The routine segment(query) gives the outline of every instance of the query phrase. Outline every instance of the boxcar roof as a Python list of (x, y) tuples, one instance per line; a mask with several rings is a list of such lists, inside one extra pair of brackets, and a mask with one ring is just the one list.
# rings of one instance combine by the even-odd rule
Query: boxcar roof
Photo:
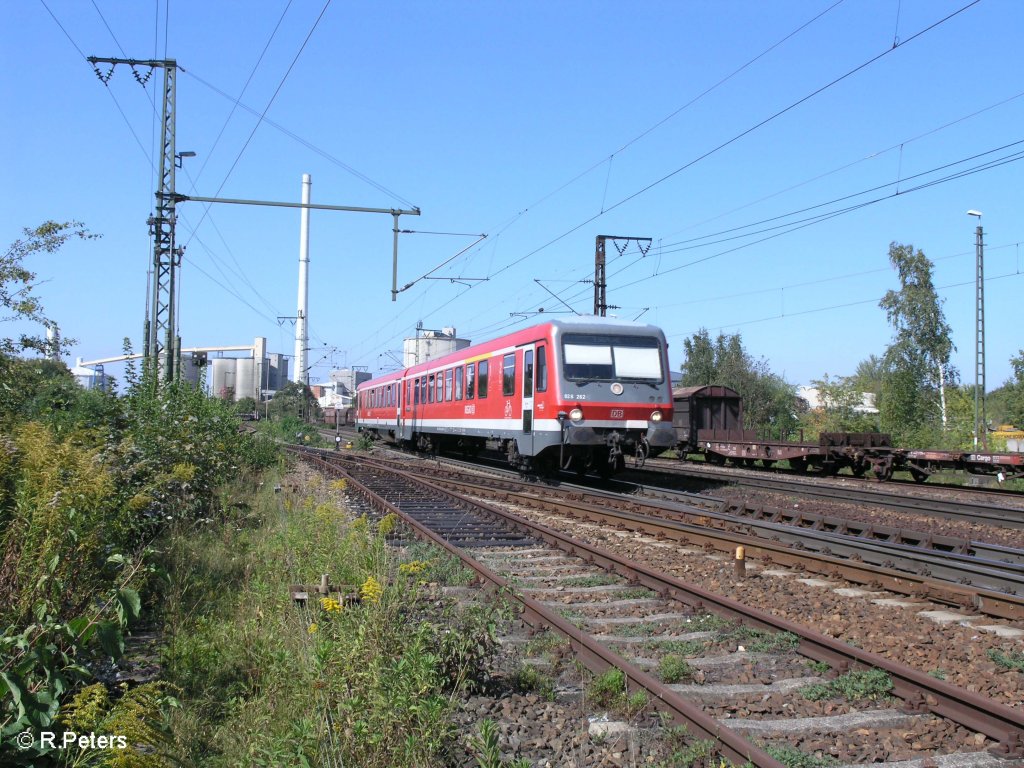
[(711, 398), (739, 399), (741, 397), (738, 392), (728, 387), (720, 385), (705, 385), (701, 386), (685, 387), (673, 389), (673, 399), (688, 399), (697, 396)]

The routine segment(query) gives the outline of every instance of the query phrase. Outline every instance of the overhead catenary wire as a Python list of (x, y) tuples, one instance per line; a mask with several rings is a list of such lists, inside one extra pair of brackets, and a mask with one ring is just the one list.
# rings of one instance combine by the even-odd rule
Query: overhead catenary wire
[(503, 272), (541, 252), (601, 217), (640, 196), (772, 122), (813, 98), (823, 93), (911, 42), (954, 18), (980, 2), (982, 0), (972, 0), (971, 2), (919, 31), (895, 47), (887, 49), (851, 69), (730, 138), (724, 141), (613, 204), (606, 209), (590, 217), (498, 270), (492, 277)]
[[(332, 0), (326, 0), (320, 12), (292, 60), (247, 138), (224, 177), (213, 196), (217, 198), (234, 171), (263, 121), (266, 113), (270, 109), (283, 87), (331, 3)], [(203, 215), (196, 226), (196, 231), (201, 226), (209, 211), (211, 204), (207, 204), (204, 208)]]
[[(272, 119), (263, 115), (262, 123), (285, 135), (311, 151), (398, 202), (410, 208), (418, 207), (402, 196), (363, 173)], [(226, 92), (198, 75), (194, 71), (188, 70), (185, 74), (219, 95), (235, 104), (243, 110), (255, 116), (260, 117), (261, 113), (255, 109), (234, 98)]]
[[(764, 125), (772, 120), (827, 89), (886, 55), (892, 51), (885, 51), (829, 83), (804, 97), (800, 100), (777, 112), (773, 115), (748, 129), (741, 134), (721, 144), (715, 149), (688, 164), (684, 168), (715, 152)], [(489, 276), (492, 278), (506, 271), (512, 267), (544, 249), (590, 222), (597, 217), (592, 217), (585, 222), (575, 227), (571, 230), (546, 243), (539, 248), (532, 251), (523, 256), (508, 263), (495, 272), (489, 272)], [(947, 21), (976, 3), (979, 0), (975, 0), (975, 2), (971, 3), (937, 22), (922, 30), (904, 42), (904, 44), (919, 37), (934, 28)], [(672, 173), (653, 183), (615, 204), (610, 210), (641, 194), (674, 175), (683, 169), (676, 169)], [(498, 234), (500, 234), (530, 207), (528, 206), (509, 222), (499, 229)], [(434, 312), (440, 311), (441, 308), (450, 304), (451, 298), (442, 305), (442, 307), (435, 308)], [(570, 183), (575, 180), (575, 178), (568, 183), (551, 194), (555, 194)], [(580, 175), (584, 175), (601, 163), (598, 163)], [(376, 338), (383, 329), (383, 327), (372, 335)], [(467, 286), (466, 291), (470, 290), (475, 286)], [(364, 344), (369, 340), (365, 338), (361, 344)], [(547, 196), (538, 202), (542, 202)], [(460, 295), (465, 292), (460, 292)]]
[[(258, 69), (277, 34), (292, 4), (292, 0), (288, 1), (250, 72), (241, 90), (237, 99), (231, 99), (232, 106), (210, 148), (206, 153), (202, 164), (195, 177), (196, 181), (200, 178), (208, 163), (214, 154), (221, 139), (254, 77)], [(193, 181), (193, 190), (196, 185)]]
[(525, 207), (501, 224), (491, 228), (499, 235), (528, 213), (576, 182), (611, 160), (615, 155), (620, 154), (719, 88), (771, 52), (839, 6), (845, 0), (838, 0), (830, 6), (793, 30), (688, 101), (635, 136), (627, 141), (623, 145), (534, 202)]

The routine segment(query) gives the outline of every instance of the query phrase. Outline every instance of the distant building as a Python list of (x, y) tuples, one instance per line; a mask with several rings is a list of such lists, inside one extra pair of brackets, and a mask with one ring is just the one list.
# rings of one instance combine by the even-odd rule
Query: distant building
[(368, 371), (345, 368), (331, 371), (329, 375), (329, 381), (317, 384), (311, 387), (322, 408), (347, 407), (351, 405), (358, 385), (372, 378)]
[(70, 370), (77, 383), (85, 389), (98, 389), (102, 391), (111, 391), (115, 385), (115, 381), (114, 377), (107, 375), (103, 372), (103, 366), (99, 365), (94, 368), (90, 368), (83, 365), (83, 358), (79, 356), (76, 360), (76, 365)]
[[(829, 404), (823, 401), (818, 389), (814, 387), (801, 385), (797, 387), (797, 396), (807, 402), (808, 406), (811, 410), (829, 407)], [(865, 392), (861, 394), (861, 401), (852, 407), (855, 413), (876, 414), (880, 412), (875, 403), (876, 394)]]
[(416, 338), (408, 338), (404, 340), (403, 349), (403, 366), (407, 367), (426, 362), (470, 346), (470, 340), (457, 338), (455, 327), (446, 327), (440, 330), (430, 330), (426, 329), (418, 330)]

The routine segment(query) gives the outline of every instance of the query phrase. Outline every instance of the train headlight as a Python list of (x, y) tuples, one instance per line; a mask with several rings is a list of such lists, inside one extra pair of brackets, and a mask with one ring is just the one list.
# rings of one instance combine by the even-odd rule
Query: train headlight
[(577, 423), (581, 422), (583, 419), (583, 414), (582, 410), (578, 408), (573, 408), (569, 414), (569, 418), (572, 422)]
[(662, 419), (662, 414), (660, 410), (654, 410), (650, 416), (650, 420), (654, 422), (660, 422)]

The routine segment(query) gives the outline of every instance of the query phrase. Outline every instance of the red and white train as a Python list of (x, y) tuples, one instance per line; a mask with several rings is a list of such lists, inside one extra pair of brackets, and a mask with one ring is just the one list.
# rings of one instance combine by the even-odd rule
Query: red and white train
[(429, 451), (458, 450), (473, 455), (492, 441), (518, 469), (547, 472), (560, 468), (608, 475), (624, 467), (627, 454), (644, 458), (672, 447), (677, 439), (671, 422), (673, 403), (666, 341), (663, 332), (655, 326), (596, 317), (578, 317), (545, 322), (360, 384), (358, 391), (356, 422), (359, 429), (387, 440)]

